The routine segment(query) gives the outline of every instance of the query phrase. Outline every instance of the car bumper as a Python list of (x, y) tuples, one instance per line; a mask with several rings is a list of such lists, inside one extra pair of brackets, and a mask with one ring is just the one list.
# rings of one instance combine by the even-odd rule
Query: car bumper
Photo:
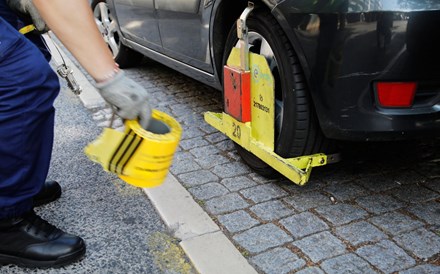
[[(417, 5), (417, 11), (396, 6), (394, 11), (379, 9), (356, 8), (347, 6), (348, 1), (339, 1), (340, 5), (336, 7), (315, 9), (310, 8), (309, 13), (304, 12), (304, 8), (294, 7), (298, 1), (285, 1), (274, 10), (294, 45), (307, 76), (313, 100), (322, 130), (327, 137), (342, 140), (389, 140), (440, 135), (440, 28), (440, 12), (428, 10), (440, 7)], [(375, 86), (376, 82), (417, 82), (417, 89), (413, 106), (405, 108), (388, 108), (380, 107), (377, 101)]]

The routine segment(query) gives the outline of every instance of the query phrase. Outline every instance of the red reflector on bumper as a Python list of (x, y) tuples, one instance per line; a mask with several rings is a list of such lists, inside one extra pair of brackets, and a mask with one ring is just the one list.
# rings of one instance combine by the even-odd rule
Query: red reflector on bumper
[(377, 98), (378, 102), (381, 107), (411, 107), (413, 103), (415, 93), (417, 85), (415, 82), (377, 82), (376, 85)]

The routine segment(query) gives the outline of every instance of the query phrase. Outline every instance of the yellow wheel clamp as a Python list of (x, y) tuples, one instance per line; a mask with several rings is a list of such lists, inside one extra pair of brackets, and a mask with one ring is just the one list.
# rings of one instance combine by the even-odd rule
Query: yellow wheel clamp
[(164, 113), (154, 109), (152, 113), (152, 119), (146, 131), (141, 127), (137, 120), (126, 120), (124, 133), (110, 127), (104, 129), (100, 136), (95, 140), (86, 146), (84, 150), (85, 154), (93, 161), (100, 164), (106, 171), (117, 174), (124, 181), (132, 185), (145, 188), (158, 186), (163, 183), (167, 175), (180, 139), (182, 131), (180, 124), (172, 117)]
[(275, 116), (274, 79), (268, 64), (264, 56), (248, 52), (248, 48), (246, 20), (254, 6), (251, 2), (237, 21), (237, 28), (240, 48), (233, 48), (224, 70), (224, 88), (225, 112), (220, 113), (206, 112), (204, 118), (206, 122), (226, 135), (238, 144), (255, 155), (283, 175), (298, 185), (305, 185), (308, 181), (313, 167), (327, 165), (327, 154), (318, 154), (289, 158), (284, 158), (274, 152), (274, 122)]
[[(125, 131), (121, 132), (110, 127), (104, 129), (100, 136), (95, 140), (86, 146), (84, 150), (85, 154), (93, 161), (100, 164), (105, 170), (116, 174), (125, 182), (138, 187), (155, 187), (161, 185), (164, 181), (168, 173), (170, 167), (182, 133), (182, 129), (179, 123), (173, 118), (165, 113), (156, 110), (152, 110), (152, 119), (147, 130), (143, 129), (140, 125), (137, 120), (129, 120), (125, 121)], [(71, 71), (64, 63), (63, 72), (58, 69), (58, 73), (70, 83), (69, 87), (75, 92), (76, 91), (81, 92), (80, 88), (71, 88), (72, 82), (76, 85), (76, 81), (69, 79)], [(18, 31), (24, 35), (34, 30), (34, 25), (27, 25)]]

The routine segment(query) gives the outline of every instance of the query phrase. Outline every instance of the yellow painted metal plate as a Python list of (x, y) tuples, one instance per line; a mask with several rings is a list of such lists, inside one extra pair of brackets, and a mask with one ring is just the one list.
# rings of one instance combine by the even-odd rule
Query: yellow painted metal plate
[(252, 133), (252, 137), (260, 142), (270, 150), (274, 150), (274, 120), (275, 114), (274, 110), (275, 106), (274, 93), (274, 80), (267, 62), (264, 56), (256, 54), (250, 53), (249, 60), (250, 58), (251, 80), (251, 111)]
[(236, 68), (240, 68), (240, 49), (236, 47), (232, 48), (232, 49), (227, 61), (227, 66)]
[[(249, 61), (251, 73), (251, 118), (252, 126), (251, 131), (252, 137), (262, 143), (270, 149), (274, 150), (274, 110), (275, 106), (274, 93), (274, 80), (268, 64), (264, 56), (252, 53), (249, 53)], [(232, 50), (227, 62), (227, 66), (239, 68), (240, 66), (240, 49), (235, 46)]]

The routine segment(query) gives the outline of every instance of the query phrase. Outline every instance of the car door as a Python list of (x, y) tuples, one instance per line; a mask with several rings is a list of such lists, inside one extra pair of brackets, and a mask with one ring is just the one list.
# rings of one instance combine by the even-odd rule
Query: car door
[(208, 72), (213, 72), (213, 67), (212, 69), (209, 47), (209, 10), (204, 8), (204, 1), (198, 0), (155, 0), (155, 4), (163, 49), (163, 52), (168, 56), (195, 67)]
[(115, 6), (116, 12), (121, 29), (124, 34), (124, 36), (144, 46), (154, 50), (161, 51), (162, 47), (160, 39), (159, 31), (154, 5), (155, 0), (113, 0)]

